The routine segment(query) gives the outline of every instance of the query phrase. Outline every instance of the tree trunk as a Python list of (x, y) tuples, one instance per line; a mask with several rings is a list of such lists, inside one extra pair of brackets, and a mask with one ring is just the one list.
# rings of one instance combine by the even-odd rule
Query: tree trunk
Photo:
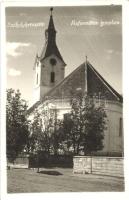
[(84, 145), (84, 153), (85, 157), (87, 153), (87, 149), (85, 143)]
[(77, 155), (79, 155), (79, 144), (77, 144)]
[(39, 168), (40, 170), (39, 165), (39, 154), (38, 152), (37, 159), (37, 173), (39, 173)]
[(74, 151), (74, 155), (76, 155), (76, 147), (74, 142), (73, 147)]

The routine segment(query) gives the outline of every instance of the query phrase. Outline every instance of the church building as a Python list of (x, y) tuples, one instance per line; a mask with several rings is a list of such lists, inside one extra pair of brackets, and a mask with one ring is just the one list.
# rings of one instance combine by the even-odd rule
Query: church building
[(56, 109), (58, 118), (63, 119), (66, 114), (69, 113), (71, 108), (70, 101), (73, 95), (77, 94), (80, 91), (84, 92), (86, 90), (87, 94), (96, 100), (97, 103), (104, 102), (107, 116), (107, 128), (104, 134), (105, 135), (103, 143), (104, 143), (104, 148), (100, 153), (103, 155), (123, 155), (123, 130), (122, 123), (123, 119), (122, 110), (122, 104), (123, 100), (121, 95), (111, 87), (105, 79), (101, 76), (87, 59), (70, 74), (65, 78), (65, 69), (66, 65), (56, 43), (56, 31), (53, 19), (52, 11), (52, 7), (48, 27), (45, 32), (45, 44), (42, 51), (40, 55), (36, 55), (34, 66), (35, 79), (34, 82), (34, 104), (30, 107), (28, 111), (29, 117), (31, 119), (33, 118), (33, 114), (36, 109), (40, 111), (47, 104), (49, 107), (49, 109)]

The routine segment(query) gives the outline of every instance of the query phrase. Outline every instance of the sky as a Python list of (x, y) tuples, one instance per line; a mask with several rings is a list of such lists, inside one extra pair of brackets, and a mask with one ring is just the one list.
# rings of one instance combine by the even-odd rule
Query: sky
[[(122, 11), (121, 6), (85, 6), (81, 7), (77, 6), (78, 7), (54, 7), (53, 16), (55, 27), (57, 31), (56, 42), (57, 40), (57, 45), (64, 60), (67, 65), (65, 69), (65, 77), (85, 61), (85, 56), (87, 56), (89, 61), (94, 67), (116, 91), (122, 94), (122, 23)], [(6, 52), (7, 84), (7, 88), (20, 89), (23, 98), (28, 101), (28, 104), (31, 105), (33, 101), (32, 99), (33, 95), (34, 79), (34, 72), (33, 68), (36, 54), (39, 54), (44, 46), (45, 38), (45, 29), (47, 29), (50, 15), (49, 7), (6, 7)]]

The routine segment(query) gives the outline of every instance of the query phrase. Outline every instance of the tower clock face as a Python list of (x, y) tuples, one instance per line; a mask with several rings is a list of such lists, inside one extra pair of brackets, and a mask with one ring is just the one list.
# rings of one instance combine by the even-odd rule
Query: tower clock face
[(50, 64), (53, 66), (56, 65), (57, 62), (55, 58), (51, 58), (50, 60)]

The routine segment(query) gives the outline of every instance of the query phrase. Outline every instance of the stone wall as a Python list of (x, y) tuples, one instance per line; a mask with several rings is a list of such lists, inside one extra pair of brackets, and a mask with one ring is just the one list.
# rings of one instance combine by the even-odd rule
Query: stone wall
[(15, 168), (28, 168), (29, 164), (29, 158), (25, 156), (20, 156), (22, 157), (17, 157), (13, 163), (11, 161), (10, 163), (8, 159), (7, 165), (8, 167)]
[(124, 158), (118, 157), (100, 157), (80, 156), (75, 156), (73, 159), (73, 173), (82, 173), (84, 174), (89, 173), (103, 175), (115, 176), (120, 177), (124, 177), (124, 169), (123, 164), (124, 166), (123, 159)]

